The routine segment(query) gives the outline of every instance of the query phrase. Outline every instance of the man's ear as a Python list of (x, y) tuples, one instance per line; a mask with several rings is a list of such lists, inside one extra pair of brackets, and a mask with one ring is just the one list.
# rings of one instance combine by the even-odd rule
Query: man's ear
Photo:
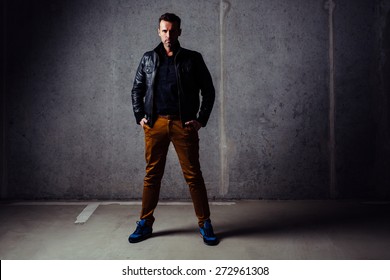
[(178, 36), (180, 36), (182, 31), (182, 29), (179, 29), (178, 34)]

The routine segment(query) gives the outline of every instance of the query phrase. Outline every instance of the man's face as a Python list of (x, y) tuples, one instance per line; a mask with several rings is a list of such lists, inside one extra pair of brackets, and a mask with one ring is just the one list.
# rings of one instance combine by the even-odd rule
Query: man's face
[(179, 28), (177, 23), (175, 21), (174, 23), (162, 20), (161, 22), (160, 20), (160, 25), (158, 30), (158, 34), (161, 39), (162, 43), (163, 43), (165, 48), (169, 48), (169, 49), (173, 46), (178, 42), (178, 38), (181, 34), (181, 29)]

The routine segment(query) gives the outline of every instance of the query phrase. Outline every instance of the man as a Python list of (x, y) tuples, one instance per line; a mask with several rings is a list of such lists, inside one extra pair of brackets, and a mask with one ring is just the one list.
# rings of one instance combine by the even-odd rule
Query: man
[[(145, 134), (145, 148), (146, 172), (144, 183), (141, 214), (135, 232), (129, 236), (129, 242), (134, 243), (142, 241), (151, 236), (154, 219), (153, 214), (158, 202), (161, 183), (164, 171), (169, 144), (172, 142), (176, 151), (186, 181), (188, 185), (198, 221), (199, 229), (205, 244), (210, 245), (218, 245), (218, 240), (213, 231), (210, 219), (210, 213), (206, 189), (199, 163), (199, 145), (198, 130), (207, 124), (215, 99), (215, 92), (211, 77), (202, 57), (199, 53), (181, 47), (178, 38), (181, 34), (181, 19), (174, 14), (166, 13), (160, 17), (158, 32), (161, 42), (153, 51), (146, 52), (142, 58), (137, 70), (132, 91), (133, 109), (137, 124), (141, 125)], [(200, 94), (202, 98), (200, 103)]]

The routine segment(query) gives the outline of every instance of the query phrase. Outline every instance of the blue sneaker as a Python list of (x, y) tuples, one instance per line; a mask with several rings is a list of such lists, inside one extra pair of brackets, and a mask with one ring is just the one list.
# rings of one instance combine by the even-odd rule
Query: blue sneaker
[(218, 238), (215, 235), (213, 231), (213, 228), (210, 220), (206, 220), (204, 223), (203, 227), (200, 227), (200, 233), (203, 238), (204, 243), (207, 245), (213, 246), (218, 244), (219, 242)]
[(137, 227), (135, 231), (130, 235), (128, 239), (130, 243), (136, 243), (144, 240), (148, 238), (152, 235), (152, 227), (147, 225), (146, 224), (146, 220), (144, 219), (142, 220), (137, 222)]

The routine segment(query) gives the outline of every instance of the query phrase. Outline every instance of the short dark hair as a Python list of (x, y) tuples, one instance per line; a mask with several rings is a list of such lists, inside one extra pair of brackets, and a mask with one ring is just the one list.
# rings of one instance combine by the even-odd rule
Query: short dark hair
[(166, 13), (162, 15), (161, 15), (159, 19), (159, 25), (162, 20), (167, 21), (173, 23), (177, 22), (179, 29), (181, 24), (181, 18), (176, 15), (172, 13)]

